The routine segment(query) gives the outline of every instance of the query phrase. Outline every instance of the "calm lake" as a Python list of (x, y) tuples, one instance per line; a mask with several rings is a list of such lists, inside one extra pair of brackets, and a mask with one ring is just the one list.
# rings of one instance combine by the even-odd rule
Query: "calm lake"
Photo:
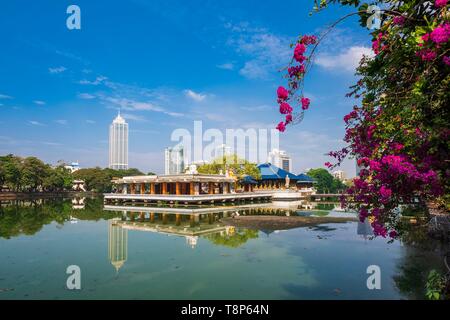
[[(424, 278), (432, 268), (440, 270), (442, 261), (439, 251), (414, 248), (397, 241), (391, 243), (381, 238), (371, 240), (368, 226), (353, 219), (354, 214), (343, 212), (332, 204), (310, 204), (282, 209), (276, 204), (254, 204), (245, 208), (202, 208), (202, 213), (188, 214), (196, 208), (180, 207), (179, 211), (166, 207), (141, 210), (135, 207), (128, 210), (104, 208), (101, 198), (89, 199), (40, 200), (33, 202), (3, 203), (0, 208), (0, 299), (412, 299), (423, 298)], [(349, 217), (341, 222), (320, 222), (285, 230), (259, 230), (231, 227), (219, 222), (220, 217), (235, 215), (300, 215), (312, 217)], [(68, 290), (66, 268), (71, 265), (78, 265), (81, 271), (81, 290)], [(381, 271), (381, 290), (368, 290), (366, 282), (369, 276), (366, 272), (369, 265), (378, 265)]]

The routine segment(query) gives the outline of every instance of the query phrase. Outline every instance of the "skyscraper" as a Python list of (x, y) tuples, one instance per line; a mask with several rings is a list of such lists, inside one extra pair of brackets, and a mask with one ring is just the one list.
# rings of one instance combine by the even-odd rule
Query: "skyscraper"
[(184, 152), (184, 148), (180, 145), (173, 148), (169, 148), (171, 147), (165, 149), (165, 173), (166, 175), (173, 174), (179, 174), (184, 173), (185, 169)]
[(267, 162), (272, 164), (289, 172), (293, 171), (292, 170), (292, 158), (287, 155), (286, 151), (282, 150), (274, 149), (270, 152), (269, 153)]
[(128, 169), (128, 125), (125, 120), (121, 115), (119, 110), (118, 116), (115, 118), (110, 126), (109, 135), (109, 168), (114, 169)]

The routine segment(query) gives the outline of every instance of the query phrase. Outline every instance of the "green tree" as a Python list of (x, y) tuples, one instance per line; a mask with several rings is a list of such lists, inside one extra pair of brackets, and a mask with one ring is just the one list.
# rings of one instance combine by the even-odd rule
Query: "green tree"
[(21, 167), (21, 184), (23, 188), (28, 191), (35, 191), (42, 186), (44, 179), (50, 175), (51, 175), (51, 167), (35, 157), (28, 157), (23, 160)]
[(89, 168), (77, 170), (73, 175), (75, 179), (79, 179), (84, 180), (86, 184), (87, 190), (92, 191), (103, 193), (107, 192), (111, 192), (112, 188), (112, 182), (113, 178), (121, 178), (125, 176), (137, 176), (144, 175), (141, 171), (135, 168), (131, 168), (126, 170), (116, 170), (108, 168), (103, 169), (99, 167), (94, 168)]
[(205, 174), (219, 174), (220, 172), (225, 173), (227, 169), (232, 171), (235, 176), (240, 177), (248, 175), (256, 179), (260, 179), (260, 172), (255, 163), (252, 163), (244, 159), (240, 159), (237, 155), (231, 155), (229, 156), (219, 157), (215, 159), (210, 163), (202, 165), (198, 167), (198, 172)]
[(58, 166), (52, 170), (52, 173), (46, 176), (43, 181), (43, 188), (47, 191), (55, 191), (70, 190), (73, 185), (73, 177), (70, 171), (62, 166)]
[(326, 169), (320, 168), (316, 169), (312, 169), (307, 172), (307, 176), (308, 175), (313, 178), (316, 182), (315, 187), (320, 194), (325, 193), (336, 193), (341, 191), (346, 188), (344, 184), (339, 180), (334, 177)]
[(21, 188), (21, 159), (18, 157), (10, 154), (0, 158), (0, 163), (2, 174), (3, 183), (7, 185), (10, 190), (17, 191)]

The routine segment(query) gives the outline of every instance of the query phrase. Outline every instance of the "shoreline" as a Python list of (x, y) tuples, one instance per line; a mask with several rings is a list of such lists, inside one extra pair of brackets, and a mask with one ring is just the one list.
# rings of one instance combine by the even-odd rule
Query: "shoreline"
[(72, 197), (81, 196), (79, 197), (94, 196), (101, 195), (100, 193), (92, 192), (67, 191), (61, 191), (59, 192), (0, 192), (0, 201), (15, 200), (24, 200), (40, 198), (66, 197)]
[(299, 227), (310, 226), (327, 223), (345, 223), (351, 221), (357, 221), (357, 218), (343, 217), (314, 217), (292, 216), (238, 216), (240, 217), (228, 218), (224, 218), (220, 220), (223, 224), (251, 229), (280, 230), (286, 230)]

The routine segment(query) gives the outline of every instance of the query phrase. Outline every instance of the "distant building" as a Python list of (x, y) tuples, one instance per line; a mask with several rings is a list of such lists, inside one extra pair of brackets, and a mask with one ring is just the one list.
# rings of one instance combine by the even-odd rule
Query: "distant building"
[(119, 110), (118, 116), (115, 118), (110, 126), (109, 135), (109, 168), (114, 169), (128, 169), (128, 125), (125, 120), (121, 115)]
[(167, 175), (180, 174), (184, 173), (185, 169), (184, 152), (184, 148), (180, 145), (173, 148), (169, 148), (171, 147), (165, 149), (165, 174)]
[(356, 158), (355, 162), (356, 168), (356, 177), (359, 177), (360, 173), (361, 170), (365, 168), (364, 167), (363, 165), (358, 165), (358, 162)]
[(337, 171), (332, 172), (332, 175), (337, 179), (341, 181), (345, 181), (346, 179), (346, 173), (344, 171), (340, 170), (335, 170)]
[(289, 172), (293, 171), (292, 170), (292, 158), (287, 155), (286, 151), (282, 150), (274, 149), (270, 152), (269, 153), (267, 162), (272, 164)]
[(72, 173), (80, 169), (79, 163), (77, 162), (73, 162), (69, 165), (65, 165), (64, 168), (70, 170), (71, 172)]

